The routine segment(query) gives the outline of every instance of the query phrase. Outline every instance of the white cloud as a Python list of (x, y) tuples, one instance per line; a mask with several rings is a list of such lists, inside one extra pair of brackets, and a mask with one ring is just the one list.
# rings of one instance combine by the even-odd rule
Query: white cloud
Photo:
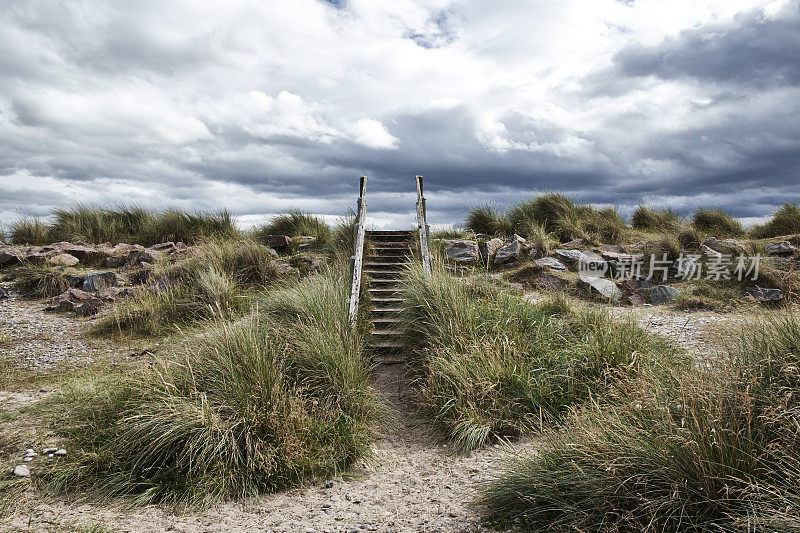
[(393, 149), (398, 146), (399, 140), (390, 134), (381, 122), (367, 118), (363, 118), (351, 125), (350, 132), (353, 136), (354, 142), (369, 148), (382, 149)]

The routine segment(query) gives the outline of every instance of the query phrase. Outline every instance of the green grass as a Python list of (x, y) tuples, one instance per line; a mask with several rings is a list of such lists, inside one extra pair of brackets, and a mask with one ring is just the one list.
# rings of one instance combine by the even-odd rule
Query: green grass
[(267, 247), (251, 239), (206, 241), (194, 248), (190, 256), (173, 265), (168, 262), (157, 265), (153, 277), (157, 284), (163, 283), (165, 287), (159, 290), (143, 289), (119, 303), (110, 313), (102, 318), (95, 327), (95, 332), (104, 334), (130, 332), (139, 335), (157, 335), (178, 327), (213, 317), (226, 318), (236, 316), (247, 308), (249, 300), (246, 290), (261, 290), (271, 285), (278, 277), (274, 261)]
[(709, 369), (682, 370), (671, 377), (626, 382), (571, 414), (564, 430), (548, 432), (536, 454), (512, 459), (504, 470), (481, 488), (480, 505), (488, 521), (515, 522), (524, 530), (595, 531), (796, 531), (800, 526), (800, 380), (796, 369), (800, 360), (800, 323), (795, 315), (788, 314), (757, 321), (744, 328), (741, 338)]
[(70, 284), (63, 268), (36, 264), (27, 263), (22, 265), (13, 272), (13, 285), (16, 291), (28, 297), (37, 298), (48, 298), (56, 296), (70, 288)]
[(790, 235), (800, 233), (800, 206), (796, 203), (784, 203), (783, 206), (774, 213), (769, 221), (763, 224), (753, 227), (750, 233), (755, 238), (770, 238)]
[(368, 359), (363, 350), (361, 336), (349, 326), (346, 307), (347, 285), (338, 271), (330, 271), (283, 288), (266, 299), (257, 314), (237, 324), (224, 323), (202, 337), (181, 356), (162, 360), (145, 373), (75, 384), (65, 392), (60, 405), (54, 406), (54, 428), (68, 437), (75, 452), (45, 476), (45, 486), (54, 491), (76, 493), (92, 499), (127, 496), (132, 504), (207, 505), (220, 500), (245, 498), (302, 484), (313, 479), (336, 475), (370, 454), (369, 428), (379, 407), (368, 384)]
[(472, 207), (469, 211), (464, 224), (465, 229), (476, 234), (482, 233), (490, 235), (502, 235), (502, 224), (501, 220), (503, 217), (495, 208), (492, 204), (485, 203)]
[(457, 448), (467, 450), (479, 447), (495, 439), (513, 437), (526, 433), (542, 425), (559, 421), (569, 406), (583, 403), (595, 394), (602, 394), (615, 381), (628, 374), (635, 375), (639, 368), (673, 364), (672, 359), (681, 359), (667, 343), (646, 333), (631, 323), (614, 321), (604, 313), (584, 308), (570, 310), (563, 299), (536, 305), (482, 282), (469, 283), (458, 280), (437, 268), (429, 279), (420, 268), (412, 268), (404, 282), (403, 291), (406, 303), (403, 320), (406, 338), (413, 349), (418, 383), (417, 388), (423, 412), (443, 437), (452, 441)]
[(283, 213), (276, 215), (266, 224), (256, 229), (255, 234), (257, 238), (262, 238), (267, 235), (286, 235), (291, 237), (302, 236), (310, 236), (316, 238), (315, 245), (319, 250), (324, 250), (330, 245), (333, 235), (330, 226), (323, 220), (310, 214), (305, 213), (298, 209), (290, 209)]
[(729, 214), (719, 209), (699, 209), (692, 214), (692, 223), (697, 229), (706, 234), (718, 237), (736, 237), (744, 234), (744, 230), (741, 224)]
[(112, 209), (77, 204), (69, 208), (53, 210), (53, 220), (49, 223), (23, 217), (12, 224), (11, 239), (14, 244), (44, 244), (60, 241), (80, 241), (97, 244), (107, 242), (116, 243), (123, 242), (136, 243), (148, 246), (167, 241), (180, 241), (191, 244), (207, 238), (226, 239), (239, 237), (240, 233), (236, 228), (230, 212), (224, 211), (201, 211), (190, 213), (174, 209), (151, 211), (135, 206), (122, 206)]

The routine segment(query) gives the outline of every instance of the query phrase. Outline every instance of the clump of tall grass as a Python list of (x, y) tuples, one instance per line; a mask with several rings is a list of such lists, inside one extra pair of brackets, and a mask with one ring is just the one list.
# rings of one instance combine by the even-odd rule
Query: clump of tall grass
[(276, 215), (266, 224), (260, 227), (255, 230), (255, 235), (260, 238), (267, 235), (286, 235), (291, 237), (302, 236), (311, 236), (316, 238), (315, 244), (318, 249), (324, 249), (331, 243), (332, 233), (330, 226), (323, 220), (310, 214), (304, 212), (298, 209), (290, 209), (283, 213)]
[(483, 203), (472, 207), (469, 211), (464, 224), (464, 228), (476, 234), (481, 234), (495, 235), (504, 234), (501, 230), (503, 225), (501, 221), (504, 217), (496, 209), (491, 203)]
[(639, 205), (634, 212), (631, 219), (631, 224), (634, 229), (646, 231), (665, 231), (677, 229), (681, 225), (681, 220), (677, 213), (669, 208), (653, 208), (642, 205)]
[(699, 209), (692, 214), (692, 224), (699, 230), (707, 234), (719, 237), (734, 237), (744, 235), (744, 230), (740, 222), (730, 215), (720, 209)]
[(751, 324), (723, 358), (713, 363), (710, 369), (683, 370), (671, 377), (628, 382), (587, 406), (572, 412), (564, 431), (546, 433), (543, 447), (534, 456), (514, 459), (498, 477), (484, 486), (479, 500), (488, 519), (517, 522), (524, 530), (634, 531), (794, 531), (800, 528), (800, 382), (797, 369), (800, 362), (800, 323), (795, 315), (787, 314)]
[(227, 239), (241, 236), (230, 213), (224, 210), (212, 212), (201, 211), (190, 213), (174, 209), (157, 212), (134, 206), (125, 206), (109, 209), (77, 204), (73, 207), (53, 210), (53, 219), (48, 225), (36, 219), (22, 218), (12, 224), (11, 239), (15, 243), (45, 244), (58, 241), (101, 243), (133, 242), (147, 246), (167, 241), (181, 241), (191, 244), (207, 238)]
[(56, 296), (70, 288), (70, 284), (63, 268), (36, 264), (26, 263), (21, 266), (13, 273), (14, 279), (13, 285), (16, 291), (26, 296), (36, 298), (48, 298)]
[(142, 289), (122, 302), (96, 324), (96, 332), (109, 333), (127, 331), (142, 335), (156, 334), (172, 327), (188, 324), (212, 317), (231, 317), (245, 309), (247, 305), (244, 289), (261, 289), (271, 284), (278, 276), (273, 258), (266, 246), (247, 239), (206, 241), (194, 248), (190, 256), (173, 265), (166, 263), (158, 265), (153, 275), (156, 279), (154, 287)]
[(769, 221), (763, 224), (754, 226), (751, 231), (751, 235), (756, 238), (768, 238), (796, 234), (800, 233), (800, 206), (796, 203), (784, 203), (783, 206), (774, 213)]
[(415, 354), (419, 395), (423, 411), (442, 435), (464, 451), (481, 446), (493, 439), (517, 436), (543, 424), (560, 420), (569, 406), (585, 402), (594, 394), (601, 393), (623, 375), (636, 374), (639, 368), (667, 364), (674, 351), (666, 342), (651, 336), (631, 323), (614, 321), (606, 314), (586, 308), (570, 310), (564, 301), (534, 305), (517, 296), (480, 282), (470, 284), (457, 280), (437, 268), (429, 278), (420, 268), (411, 268), (403, 283), (403, 293), (406, 303), (403, 318), (404, 333)]
[(130, 496), (133, 504), (160, 502), (178, 505), (206, 505), (219, 500), (249, 497), (294, 486), (315, 478), (333, 476), (369, 455), (370, 425), (379, 407), (368, 384), (369, 364), (359, 335), (351, 329), (346, 311), (347, 285), (336, 272), (331, 271), (280, 290), (265, 302), (266, 310), (236, 324), (223, 324), (202, 338), (182, 356), (159, 362), (147, 373), (74, 386), (65, 392), (62, 409), (56, 409), (55, 427), (71, 439), (73, 452), (46, 476), (45, 485), (58, 492), (88, 493), (95, 497)]
[(11, 223), (10, 230), (10, 239), (13, 244), (43, 245), (51, 242), (48, 229), (48, 225), (39, 218), (27, 217), (24, 216)]

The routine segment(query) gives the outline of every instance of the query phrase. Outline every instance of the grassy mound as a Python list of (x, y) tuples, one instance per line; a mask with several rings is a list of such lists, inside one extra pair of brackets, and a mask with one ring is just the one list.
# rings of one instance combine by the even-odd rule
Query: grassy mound
[(109, 333), (126, 331), (142, 335), (158, 334), (173, 327), (192, 323), (212, 316), (231, 317), (246, 308), (245, 289), (260, 289), (272, 283), (277, 277), (275, 263), (267, 247), (251, 240), (233, 240), (208, 241), (196, 247), (191, 256), (173, 265), (166, 262), (155, 267), (153, 287), (141, 290), (114, 307), (113, 311), (98, 322), (96, 332)]
[(346, 295), (347, 285), (336, 272), (329, 272), (278, 291), (264, 302), (260, 314), (235, 325), (223, 325), (201, 339), (180, 359), (160, 362), (148, 373), (75, 386), (65, 393), (54, 427), (71, 438), (75, 453), (47, 474), (46, 485), (57, 492), (88, 493), (95, 497), (131, 496), (134, 503), (207, 504), (222, 499), (247, 497), (296, 485), (315, 477), (334, 475), (369, 454), (369, 426), (376, 412), (376, 404), (368, 384), (368, 358), (364, 355), (361, 337), (351, 329), (347, 318)]
[(13, 222), (10, 227), (10, 241), (15, 244), (42, 245), (52, 242), (49, 237), (48, 228), (47, 224), (37, 218), (26, 217), (23, 217)]
[(316, 238), (315, 244), (320, 249), (326, 248), (330, 243), (332, 239), (332, 232), (330, 226), (322, 220), (310, 214), (305, 213), (298, 209), (291, 209), (272, 218), (270, 222), (256, 229), (255, 233), (258, 238), (268, 235), (286, 235), (291, 237), (302, 236), (311, 236)]
[(779, 210), (775, 212), (770, 220), (764, 224), (755, 226), (751, 231), (751, 235), (756, 238), (769, 238), (795, 234), (800, 233), (800, 206), (796, 204), (785, 203)]
[(692, 224), (699, 230), (704, 233), (718, 237), (734, 237), (744, 235), (744, 230), (741, 224), (730, 215), (719, 209), (701, 209), (694, 212), (692, 216)]
[(490, 204), (480, 204), (471, 208), (464, 223), (464, 228), (476, 234), (482, 233), (490, 235), (496, 235), (501, 233), (501, 216), (495, 208)]
[(564, 300), (556, 300), (536, 305), (484, 283), (467, 283), (436, 269), (429, 279), (420, 268), (411, 270), (404, 282), (403, 291), (407, 306), (403, 319), (406, 337), (414, 350), (419, 383), (418, 388), (424, 412), (443, 436), (463, 450), (476, 448), (493, 439), (516, 436), (546, 422), (558, 421), (569, 406), (583, 403), (592, 395), (604, 391), (622, 375), (635, 375), (639, 368), (669, 364), (673, 348), (630, 323), (619, 323), (603, 313), (586, 309), (571, 310)]
[(680, 226), (681, 220), (677, 213), (671, 209), (667, 208), (651, 208), (643, 205), (639, 205), (632, 215), (631, 222), (633, 228), (645, 231), (657, 231), (674, 230)]
[(548, 433), (544, 447), (536, 456), (511, 461), (507, 470), (483, 488), (480, 501), (488, 519), (519, 522), (526, 530), (629, 531), (794, 531), (800, 528), (800, 381), (797, 370), (800, 359), (800, 323), (795, 316), (789, 315), (753, 324), (725, 358), (709, 371), (683, 371), (672, 379), (644, 380), (613, 388), (613, 394), (572, 414), (564, 431)]
[(22, 265), (13, 273), (14, 285), (15, 290), (24, 295), (35, 298), (50, 298), (59, 295), (71, 287), (63, 268), (44, 265), (27, 263)]
[(147, 246), (167, 241), (182, 241), (186, 243), (194, 243), (206, 238), (235, 238), (240, 235), (228, 211), (189, 213), (174, 209), (156, 212), (137, 207), (121, 207), (110, 209), (79, 205), (66, 209), (53, 210), (53, 220), (47, 224), (37, 219), (23, 218), (13, 223), (11, 229), (11, 239), (14, 244), (35, 244), (40, 245), (60, 241), (82, 241), (97, 244), (107, 242), (115, 243), (122, 242), (137, 243)]

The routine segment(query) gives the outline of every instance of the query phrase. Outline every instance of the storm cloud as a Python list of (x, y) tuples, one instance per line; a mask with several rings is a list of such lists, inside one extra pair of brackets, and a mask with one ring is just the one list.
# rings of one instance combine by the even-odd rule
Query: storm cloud
[(59, 3), (34, 1), (5, 4), (0, 14), (0, 223), (7, 224), (20, 214), (46, 215), (51, 208), (78, 202), (97, 204), (134, 203), (151, 207), (230, 208), (246, 225), (291, 206), (330, 217), (343, 214), (355, 202), (358, 175), (369, 175), (368, 211), (375, 226), (404, 226), (413, 220), (414, 174), (425, 175), (430, 218), (434, 224), (458, 223), (469, 205), (489, 200), (504, 205), (541, 190), (559, 190), (594, 204), (614, 204), (627, 213), (640, 202), (668, 205), (685, 213), (698, 206), (720, 205), (741, 217), (763, 217), (784, 201), (800, 200), (800, 0), (673, 1), (557, 0), (482, 2), (478, 0), (377, 0), (262, 2), (153, 1), (114, 3), (87, 0)]

